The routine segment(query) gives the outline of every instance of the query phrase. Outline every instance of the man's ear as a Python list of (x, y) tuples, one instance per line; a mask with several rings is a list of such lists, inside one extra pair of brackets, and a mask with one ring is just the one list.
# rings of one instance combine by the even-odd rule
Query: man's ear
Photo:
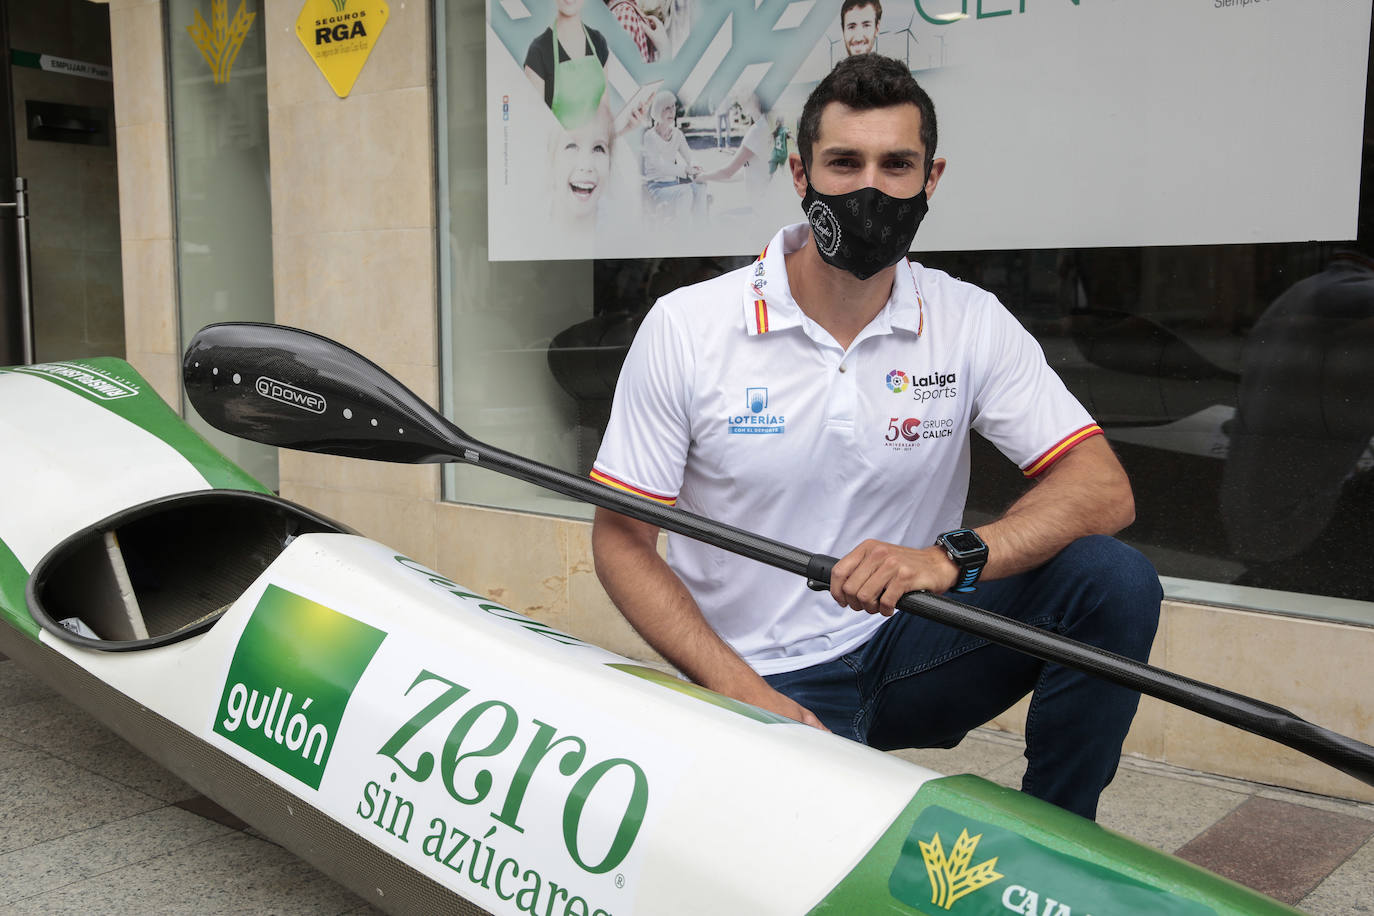
[(804, 197), (808, 186), (808, 182), (800, 154), (796, 153), (790, 153), (788, 163), (791, 172), (794, 188), (799, 197)]
[(945, 170), (947, 163), (945, 159), (941, 158), (936, 158), (932, 163), (924, 188), (928, 200), (932, 197), (941, 178)]

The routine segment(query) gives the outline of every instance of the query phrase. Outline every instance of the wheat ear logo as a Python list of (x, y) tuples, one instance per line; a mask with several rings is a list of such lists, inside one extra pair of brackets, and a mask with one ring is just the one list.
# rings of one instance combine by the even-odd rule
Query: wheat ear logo
[(241, 48), (256, 17), (256, 13), (247, 12), (244, 0), (240, 0), (237, 10), (232, 22), (228, 19), (227, 8), (228, 0), (211, 0), (211, 23), (207, 24), (198, 9), (194, 10), (193, 24), (187, 27), (188, 32), (212, 71), (214, 84), (228, 83), (234, 61)]
[(343, 13), (346, 8), (348, 0), (331, 0), (333, 7), (337, 13)]
[(1004, 876), (995, 871), (996, 856), (974, 866), (969, 866), (982, 834), (970, 837), (965, 828), (947, 858), (938, 832), (930, 842), (920, 842), (919, 846), (932, 887), (932, 904), (947, 910), (960, 898), (1000, 879)]

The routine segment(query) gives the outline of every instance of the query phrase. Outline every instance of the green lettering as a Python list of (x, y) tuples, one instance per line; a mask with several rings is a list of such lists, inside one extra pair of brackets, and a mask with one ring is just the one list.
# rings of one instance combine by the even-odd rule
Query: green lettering
[(568, 891), (560, 886), (555, 882), (549, 881), (549, 895), (545, 911), (545, 916), (553, 916), (553, 908), (560, 895), (565, 898), (568, 897)]
[(495, 879), (495, 893), (503, 900), (509, 900), (515, 896), (514, 892), (505, 895), (502, 891), (502, 877), (507, 865), (512, 866), (513, 872), (518, 874), (519, 870), (518, 863), (511, 859), (506, 857), (498, 867)]
[(967, 0), (962, 0), (961, 11), (956, 13), (937, 14), (933, 16), (926, 11), (923, 5), (923, 0), (915, 0), (917, 12), (925, 21), (934, 25), (945, 26), (967, 16)]
[[(647, 809), (648, 795), (647, 777), (638, 765), (626, 758), (612, 758), (594, 766), (581, 776), (573, 787), (565, 805), (562, 824), (566, 849), (576, 863), (591, 874), (602, 874), (618, 866), (629, 853), (640, 829)], [(620, 824), (604, 860), (591, 866), (584, 860), (576, 843), (581, 817), (589, 796), (602, 777), (619, 766), (629, 767), (633, 778), (633, 788)]]
[(524, 755), (513, 778), (501, 812), (492, 815), (495, 819), (519, 832), (524, 832), (517, 822), (520, 809), (530, 781), (540, 762), (553, 748), (565, 742), (570, 742), (574, 745), (563, 754), (558, 764), (559, 771), (566, 776), (572, 776), (585, 760), (586, 746), (584, 740), (571, 735), (552, 740), (556, 732), (556, 728), (536, 719), (537, 730)]
[(409, 777), (418, 782), (423, 782), (432, 774), (434, 762), (433, 755), (427, 751), (420, 753), (413, 770), (405, 765), (396, 755), (413, 736), (442, 712), (467, 693), (469, 689), (423, 669), (406, 692), (406, 696), (419, 684), (428, 680), (436, 680), (449, 686), (446, 690), (398, 729), (378, 752), (395, 762)]
[[(978, 0), (977, 6), (976, 17), (978, 19), (993, 18), (1012, 14), (1014, 10), (1010, 9), (989, 11), (985, 13), (983, 6), (984, 0)], [(1024, 13), (1024, 0), (1022, 0), (1023, 8)]]
[(524, 871), (523, 879), (528, 881), (532, 876), (534, 880), (532, 885), (522, 888), (516, 895), (517, 908), (531, 914), (535, 914), (542, 883), (540, 875), (532, 869)]
[(451, 832), (453, 838), (461, 836), (462, 838), (449, 852), (442, 862), (445, 866), (457, 873), (461, 873), (462, 865), (462, 859), (455, 865), (450, 862), (466, 843), (470, 836), (455, 827)]
[(430, 828), (437, 831), (427, 836), (422, 843), (422, 852), (436, 861), (442, 862), (441, 856), (443, 842), (449, 832), (445, 820), (437, 817), (431, 820)]
[(533, 620), (501, 605), (487, 603), (479, 604), (479, 608), (499, 618), (518, 623), (531, 632), (545, 637), (565, 645), (587, 645), (584, 641), (570, 635), (561, 632), (541, 622)]
[(363, 792), (363, 798), (367, 805), (367, 810), (363, 811), (363, 803), (361, 802), (357, 805), (356, 813), (364, 819), (370, 819), (375, 810), (376, 796), (376, 792), (381, 788), (379, 783), (374, 782), (368, 782), (365, 786)]
[[(451, 797), (461, 803), (470, 805), (480, 803), (490, 791), (493, 779), (491, 772), (485, 769), (478, 770), (472, 781), (475, 794), (470, 797), (464, 796), (455, 784), (457, 770), (462, 761), (474, 757), (486, 757), (498, 755), (509, 747), (518, 727), (518, 715), (512, 707), (498, 700), (490, 700), (475, 705), (458, 719), (445, 742), (440, 765), (444, 783)], [(463, 742), (476, 722), (487, 712), (495, 708), (504, 711), (504, 720), (497, 735), (484, 747), (463, 754), (459, 753)]]

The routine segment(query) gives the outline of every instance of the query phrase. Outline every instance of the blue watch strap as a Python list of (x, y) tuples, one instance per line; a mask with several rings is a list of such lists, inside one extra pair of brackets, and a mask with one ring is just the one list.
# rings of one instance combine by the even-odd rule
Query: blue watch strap
[(952, 590), (956, 592), (971, 592), (976, 590), (974, 583), (976, 583), (981, 573), (983, 566), (979, 566), (961, 570), (960, 576)]

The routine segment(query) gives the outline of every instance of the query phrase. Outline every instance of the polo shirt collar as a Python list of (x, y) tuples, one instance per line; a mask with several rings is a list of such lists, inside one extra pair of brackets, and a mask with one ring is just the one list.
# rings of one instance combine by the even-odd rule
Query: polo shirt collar
[[(792, 296), (786, 271), (785, 256), (811, 242), (810, 224), (803, 222), (784, 227), (772, 239), (756, 260), (746, 271), (743, 317), (746, 332), (752, 336), (802, 326), (809, 321)], [(896, 328), (920, 335), (924, 327), (925, 302), (917, 284), (914, 268), (908, 260), (898, 263), (892, 292), (886, 305), (870, 325), (871, 333), (889, 333)]]

